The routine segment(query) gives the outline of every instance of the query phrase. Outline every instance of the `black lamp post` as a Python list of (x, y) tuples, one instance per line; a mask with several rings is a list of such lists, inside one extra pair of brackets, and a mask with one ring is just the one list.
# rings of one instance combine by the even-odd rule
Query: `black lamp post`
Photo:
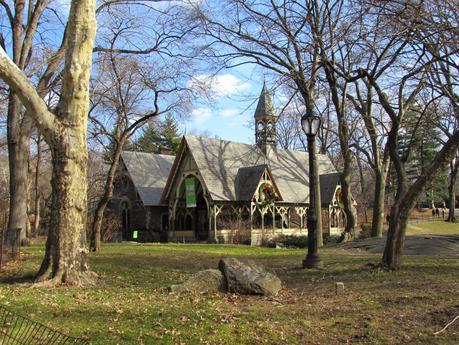
[(318, 218), (316, 204), (317, 189), (319, 185), (319, 181), (315, 142), (315, 138), (321, 125), (321, 118), (312, 112), (309, 112), (301, 118), (301, 126), (307, 137), (309, 161), (309, 177), (310, 193), (308, 214), (307, 216), (308, 238), (308, 252), (306, 257), (303, 261), (303, 268), (315, 268), (322, 267), (322, 262), (318, 254), (317, 227)]

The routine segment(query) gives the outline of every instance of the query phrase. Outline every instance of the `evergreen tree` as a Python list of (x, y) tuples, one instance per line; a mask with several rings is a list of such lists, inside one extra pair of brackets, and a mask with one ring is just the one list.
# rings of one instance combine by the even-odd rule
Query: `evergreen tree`
[[(407, 115), (403, 124), (402, 130), (399, 134), (399, 154), (404, 162), (407, 175), (410, 181), (414, 181), (422, 174), (424, 170), (433, 160), (439, 148), (441, 135), (440, 131), (436, 128), (435, 124), (438, 120), (434, 112), (428, 112), (422, 115), (415, 109), (405, 114)], [(418, 201), (428, 203), (424, 206), (429, 206), (433, 203), (437, 204), (442, 204), (447, 197), (447, 184), (445, 183), (448, 174), (447, 167), (444, 167), (429, 184), (425, 187), (426, 199)]]
[(161, 127), (158, 121), (153, 121), (148, 123), (146, 127), (143, 130), (141, 136), (136, 139), (134, 143), (134, 149), (135, 151), (151, 153), (158, 153), (160, 149), (161, 145)]
[(143, 131), (141, 136), (134, 142), (135, 151), (154, 153), (160, 153), (162, 149), (169, 149), (175, 154), (177, 153), (181, 138), (178, 124), (172, 115), (166, 115), (163, 121), (156, 121), (149, 123)]
[(161, 141), (161, 146), (165, 148), (170, 149), (175, 154), (177, 154), (179, 146), (181, 139), (181, 137), (178, 124), (172, 116), (168, 114), (165, 118), (161, 125), (161, 135), (160, 133)]

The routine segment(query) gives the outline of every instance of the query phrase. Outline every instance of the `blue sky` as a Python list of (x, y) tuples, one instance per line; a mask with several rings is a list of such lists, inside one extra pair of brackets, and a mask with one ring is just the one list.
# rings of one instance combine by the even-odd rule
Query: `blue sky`
[[(217, 76), (213, 77), (203, 74), (194, 75), (196, 81), (208, 83), (211, 97), (202, 97), (195, 102), (190, 112), (178, 120), (184, 133), (199, 135), (200, 134), (218, 137), (222, 139), (247, 143), (254, 143), (253, 116), (262, 87), (264, 78), (262, 71), (253, 65), (242, 65), (234, 69), (222, 70)], [(70, 0), (52, 0), (53, 6), (65, 20), (69, 10)], [(54, 41), (61, 42), (57, 34)], [(194, 3), (202, 0), (189, 0)]]
[[(183, 118), (178, 120), (184, 133), (199, 135), (205, 135), (216, 136), (222, 139), (247, 143), (254, 143), (253, 117), (263, 82), (263, 76), (260, 72), (260, 70), (252, 65), (243, 65), (236, 69), (224, 70), (218, 75), (212, 78), (204, 74), (196, 75), (194, 78), (199, 82), (206, 82), (211, 95), (210, 99), (203, 96), (194, 103), (190, 114), (184, 114)], [(61, 13), (67, 13), (69, 9), (70, 0), (54, 0)], [(202, 0), (190, 0), (191, 3), (198, 2)]]
[[(198, 100), (193, 110), (182, 127), (187, 133), (198, 134), (205, 132), (206, 135), (217, 136), (222, 139), (247, 143), (254, 143), (254, 134), (252, 126), (254, 113), (262, 86), (262, 77), (254, 75), (252, 67), (247, 67), (245, 71), (237, 70), (227, 70), (212, 78), (204, 75), (199, 75), (194, 77), (200, 81), (205, 80), (208, 82), (212, 95), (210, 101), (204, 99)], [(244, 72), (250, 72), (247, 77)]]

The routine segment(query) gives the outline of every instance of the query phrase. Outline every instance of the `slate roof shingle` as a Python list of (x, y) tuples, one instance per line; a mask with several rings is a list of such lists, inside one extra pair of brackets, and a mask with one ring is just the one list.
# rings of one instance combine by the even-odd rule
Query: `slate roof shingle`
[(236, 177), (235, 184), (235, 188), (236, 196), (237, 200), (247, 201), (251, 201), (254, 195), (264, 172), (267, 167), (266, 165), (257, 165), (259, 166), (243, 167), (239, 168)]
[(335, 172), (333, 173), (332, 173), (320, 175), (320, 187), (321, 199), (323, 204), (329, 204), (332, 202), (336, 187), (339, 183), (339, 178), (340, 174), (336, 172)]
[[(291, 203), (308, 203), (309, 199), (308, 156), (306, 152), (283, 150), (275, 148), (269, 148), (266, 157), (257, 146), (246, 144), (215, 139), (192, 136), (185, 136), (184, 139), (197, 165), (206, 186), (213, 200), (220, 201), (233, 201), (238, 200), (236, 189), (236, 178), (241, 167), (251, 167), (261, 165), (267, 165), (278, 188), (284, 202)], [(337, 173), (335, 169), (327, 156), (318, 154), (319, 174)], [(322, 198), (322, 203), (328, 203), (328, 199)], [(167, 190), (162, 198), (167, 198)]]
[(146, 206), (156, 206), (160, 205), (160, 200), (175, 158), (175, 156), (138, 152), (123, 151), (121, 155), (123, 161), (126, 167), (134, 185), (145, 207)]

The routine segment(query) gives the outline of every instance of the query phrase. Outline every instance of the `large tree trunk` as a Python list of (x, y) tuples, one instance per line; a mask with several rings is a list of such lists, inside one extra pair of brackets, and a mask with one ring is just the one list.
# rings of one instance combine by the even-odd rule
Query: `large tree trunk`
[[(25, 238), (26, 234), (28, 218), (27, 208), (28, 196), (28, 175), (29, 137), (32, 128), (30, 119), (24, 119), (22, 126), (19, 126), (19, 120), (20, 106), (19, 99), (12, 91), (9, 98), (8, 111), (8, 124), (7, 131), (8, 143), (9, 173), (10, 177), (9, 182), (10, 199), (9, 208), (9, 212), (8, 229), (21, 229), (19, 242)], [(5, 242), (10, 243), (15, 239), (7, 237)], [(14, 232), (7, 232), (8, 236)]]
[(450, 179), (448, 187), (449, 201), (449, 206), (448, 204), (449, 211), (447, 221), (452, 223), (456, 222), (455, 212), (456, 194), (456, 181), (458, 173), (459, 167), (459, 158), (456, 154), (456, 160), (451, 162), (450, 163)]
[[(332, 101), (336, 112), (338, 123), (338, 133), (339, 141), (344, 163), (343, 170), (340, 176), (340, 180), (343, 199), (343, 206), (346, 219), (346, 224), (345, 229), (340, 239), (340, 242), (344, 242), (350, 239), (354, 236), (357, 222), (357, 211), (354, 205), (351, 189), (351, 178), (353, 154), (349, 147), (349, 130), (346, 117), (346, 112), (345, 103), (347, 91), (347, 86), (343, 86), (343, 96), (340, 100), (338, 89), (338, 82), (335, 73), (329, 64), (324, 64), (325, 72), (331, 94)], [(324, 61), (327, 61), (327, 57), (323, 56)]]
[(41, 198), (39, 182), (40, 174), (41, 157), (42, 151), (41, 140), (41, 136), (42, 135), (38, 134), (37, 141), (37, 153), (35, 171), (35, 185), (34, 212), (34, 221), (32, 231), (32, 237), (36, 237), (39, 233), (40, 217), (40, 208)]
[(383, 267), (392, 270), (400, 269), (401, 263), (401, 258), (409, 215), (415, 204), (415, 199), (411, 200), (403, 200), (402, 204), (397, 203), (393, 205), (391, 212), (387, 240), (381, 263)]
[(344, 155), (344, 165), (342, 174), (340, 176), (340, 180), (342, 191), (343, 210), (345, 214), (346, 219), (346, 223), (344, 231), (340, 239), (340, 242), (345, 242), (353, 238), (355, 233), (355, 229), (357, 221), (357, 213), (352, 195), (351, 188), (351, 181), (352, 157), (350, 152)]
[(62, 283), (78, 284), (87, 282), (93, 276), (88, 273), (86, 239), (87, 193), (87, 139), (86, 135), (89, 105), (89, 81), (92, 62), (92, 52), (96, 28), (95, 13), (95, 0), (72, 0), (65, 37), (66, 43), (66, 52), (60, 99), (55, 115), (50, 111), (35, 87), (0, 46), (0, 76), (17, 94), (27, 111), (25, 116), (31, 116), (50, 147), (53, 165), (51, 221), (44, 259), (36, 281), (46, 281), (41, 285), (52, 285)]
[(117, 171), (124, 142), (125, 141), (120, 141), (120, 143), (116, 145), (114, 154), (110, 168), (106, 179), (104, 191), (103, 195), (99, 202), (97, 206), (92, 224), (91, 238), (90, 247), (91, 251), (96, 252), (100, 250), (101, 236), (101, 229), (104, 216), (105, 209), (113, 194), (113, 184), (116, 172)]
[(412, 186), (408, 188), (407, 179), (401, 164), (395, 160), (398, 153), (396, 144), (397, 136), (393, 134), (398, 130), (393, 128), (393, 132), (389, 134), (389, 141), (391, 157), (398, 164), (395, 164), (397, 173), (397, 182), (399, 185), (394, 204), (391, 210), (391, 215), (389, 224), (388, 235), (381, 264), (385, 269), (395, 270), (399, 268), (401, 264), (401, 257), (409, 214), (414, 207), (417, 199), (427, 184), (431, 182), (440, 168), (446, 165), (452, 158), (452, 156), (459, 146), (459, 131), (457, 131), (451, 136), (435, 158), (417, 179)]
[(37, 120), (47, 120), (46, 127), (53, 133), (43, 133), (51, 150), (53, 167), (51, 219), (45, 255), (37, 277), (37, 281), (47, 280), (44, 284), (58, 284), (62, 282), (76, 284), (91, 282), (94, 276), (89, 271), (87, 257), (88, 253), (86, 239), (87, 201), (87, 126), (89, 102), (89, 82), (92, 60), (92, 52), (96, 28), (95, 13), (95, 0), (74, 0), (71, 4), (71, 8), (68, 21), (67, 32), (68, 45), (66, 55), (61, 96), (58, 107), (59, 111), (52, 123), (49, 114), (37, 114)]
[(371, 237), (382, 237), (383, 228), (384, 222), (384, 214), (386, 178), (386, 173), (383, 171), (375, 171), (375, 190), (373, 206), (373, 215), (371, 233)]
[(59, 283), (64, 282), (72, 284), (86, 283), (87, 278), (88, 268), (85, 225), (87, 213), (87, 161), (86, 136), (81, 134), (81, 128), (77, 127), (76, 129), (63, 129), (61, 136), (55, 144), (50, 146), (52, 157), (53, 170), (51, 183), (53, 192), (52, 197), (50, 225), (46, 248), (45, 258), (40, 268), (36, 281), (51, 279), (50, 283)]

